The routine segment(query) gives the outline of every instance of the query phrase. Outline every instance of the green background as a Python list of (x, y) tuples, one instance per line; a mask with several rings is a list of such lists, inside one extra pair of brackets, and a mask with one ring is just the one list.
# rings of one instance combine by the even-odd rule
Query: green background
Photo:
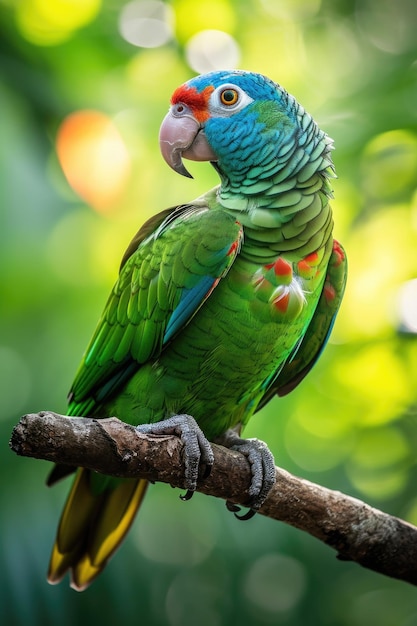
[[(417, 524), (417, 320), (417, 161), (417, 6), (414, 0), (285, 0), (177, 0), (169, 4), (140, 2), (129, 8), (117, 0), (0, 0), (0, 261), (1, 265), (0, 384), (0, 487), (0, 621), (6, 625), (141, 624), (180, 626), (268, 625), (315, 626), (414, 626), (417, 622), (416, 588), (337, 560), (333, 551), (301, 532), (259, 516), (243, 524), (227, 512), (223, 502), (199, 494), (185, 504), (168, 485), (153, 486), (125, 544), (90, 589), (78, 595), (66, 583), (51, 588), (44, 580), (50, 549), (68, 484), (46, 489), (47, 462), (18, 458), (7, 448), (11, 430), (22, 414), (47, 409), (65, 413), (67, 389), (115, 278), (124, 248), (146, 217), (175, 203), (191, 200), (217, 182), (208, 164), (188, 164), (195, 180), (183, 179), (167, 168), (159, 154), (157, 135), (173, 89), (196, 73), (225, 63), (266, 74), (289, 89), (335, 141), (335, 236), (343, 242), (349, 256), (349, 284), (332, 339), (315, 370), (293, 395), (273, 402), (253, 418), (245, 434), (265, 439), (275, 455), (276, 462), (295, 474), (355, 496)], [(82, 179), (71, 187), (57, 158), (56, 143), (64, 119), (80, 110), (114, 125), (108, 160), (93, 176), (94, 162), (78, 174)], [(123, 28), (145, 12), (146, 47), (126, 41)], [(62, 145), (69, 159), (72, 139), (84, 136), (82, 123)], [(90, 140), (93, 148), (100, 145), (100, 132)]]

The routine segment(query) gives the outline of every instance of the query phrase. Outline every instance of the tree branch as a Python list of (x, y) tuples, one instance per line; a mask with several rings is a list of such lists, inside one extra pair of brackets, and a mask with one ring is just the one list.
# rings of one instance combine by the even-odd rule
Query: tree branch
[[(336, 550), (340, 559), (353, 561), (376, 572), (417, 585), (417, 528), (406, 522), (373, 508), (361, 501), (294, 476), (277, 467), (277, 482), (261, 509), (260, 514), (282, 521), (307, 532)], [(24, 415), (13, 431), (10, 443), (11, 449), (19, 455), (37, 458), (73, 466), (82, 466), (102, 473), (120, 477), (139, 477), (168, 483), (175, 487), (184, 488), (184, 479), (181, 440), (174, 436), (155, 436), (139, 434), (133, 427), (114, 418), (100, 419), (69, 417), (50, 412)], [(243, 505), (248, 499), (247, 489), (250, 483), (250, 468), (245, 456), (213, 443), (215, 462), (210, 476), (198, 483), (197, 491)]]

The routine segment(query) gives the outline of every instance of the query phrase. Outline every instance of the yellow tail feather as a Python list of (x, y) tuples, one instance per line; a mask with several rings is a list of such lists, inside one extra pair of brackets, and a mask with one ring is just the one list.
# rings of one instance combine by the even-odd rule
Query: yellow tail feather
[(62, 513), (54, 546), (52, 551), (47, 580), (52, 584), (59, 582), (65, 574), (67, 570), (71, 569), (71, 587), (80, 591), (85, 589), (104, 568), (108, 560), (121, 543), (132, 523), (145, 494), (148, 483), (146, 480), (122, 479), (96, 496), (92, 490), (90, 484), (90, 471), (80, 468), (77, 472), (75, 480)]

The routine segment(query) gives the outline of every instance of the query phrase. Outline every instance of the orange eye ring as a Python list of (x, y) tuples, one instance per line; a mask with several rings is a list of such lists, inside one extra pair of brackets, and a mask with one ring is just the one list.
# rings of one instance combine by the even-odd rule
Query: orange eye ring
[(235, 105), (238, 101), (239, 97), (239, 94), (236, 89), (228, 88), (222, 91), (220, 95), (220, 99), (221, 103), (227, 106), (231, 106)]

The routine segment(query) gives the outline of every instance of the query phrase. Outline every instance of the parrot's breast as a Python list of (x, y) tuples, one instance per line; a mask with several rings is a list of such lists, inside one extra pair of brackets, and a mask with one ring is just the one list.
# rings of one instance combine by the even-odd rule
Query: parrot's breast
[(303, 336), (316, 307), (325, 276), (322, 266), (323, 256), (321, 252), (309, 255), (297, 263), (287, 261), (281, 254), (273, 263), (262, 266), (238, 258), (226, 276), (190, 322), (153, 362), (141, 367), (106, 411), (134, 423), (156, 422), (172, 414), (188, 413), (194, 417), (209, 439), (213, 439), (240, 422), (244, 424), (253, 413), (268, 387)]

